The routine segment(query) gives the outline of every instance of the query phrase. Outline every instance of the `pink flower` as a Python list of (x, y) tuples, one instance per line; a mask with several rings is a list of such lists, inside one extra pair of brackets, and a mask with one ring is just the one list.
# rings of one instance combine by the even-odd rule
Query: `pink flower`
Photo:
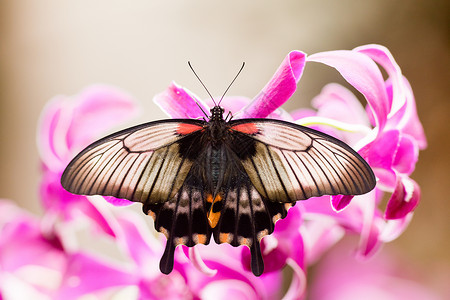
[[(153, 235), (143, 221), (146, 216), (119, 211), (113, 212), (101, 202), (103, 198), (117, 206), (129, 204), (127, 200), (96, 196), (76, 196), (65, 191), (60, 184), (60, 177), (64, 168), (75, 154), (113, 126), (133, 116), (136, 110), (129, 96), (114, 87), (96, 86), (87, 89), (72, 99), (57, 97), (47, 106), (41, 118), (38, 140), (44, 174), (41, 186), (41, 199), (46, 212), (39, 226), (46, 237), (52, 234), (60, 241), (60, 253), (54, 244), (51, 249), (61, 255), (65, 271), (60, 273), (59, 286), (52, 294), (58, 299), (72, 299), (88, 294), (125, 293), (127, 298), (149, 299), (172, 298), (215, 298), (227, 295), (249, 299), (280, 298), (281, 270), (286, 264), (292, 268), (294, 275), (285, 299), (298, 299), (304, 296), (307, 265), (316, 261), (334, 244), (347, 233), (360, 235), (358, 254), (369, 257), (382, 243), (395, 239), (407, 226), (420, 197), (419, 186), (408, 176), (413, 172), (419, 150), (427, 145), (416, 111), (411, 89), (388, 50), (378, 45), (369, 45), (349, 51), (336, 51), (317, 53), (307, 58), (302, 52), (293, 51), (288, 54), (271, 80), (253, 100), (245, 97), (225, 97), (222, 103), (226, 110), (234, 113), (234, 118), (271, 117), (304, 124), (338, 137), (357, 149), (373, 168), (378, 178), (376, 190), (361, 196), (325, 196), (301, 202), (291, 208), (287, 217), (277, 222), (274, 233), (262, 239), (261, 248), (266, 266), (266, 273), (256, 279), (249, 271), (249, 251), (246, 247), (236, 248), (226, 245), (197, 246), (193, 248), (176, 247), (174, 271), (169, 276), (159, 273), (158, 263), (164, 249), (164, 240)], [(345, 79), (366, 98), (368, 105), (365, 109), (348, 89), (336, 84), (327, 85), (313, 101), (316, 110), (300, 110), (289, 114), (280, 107), (295, 91), (306, 62), (322, 62), (337, 69)], [(173, 83), (163, 92), (153, 99), (171, 118), (202, 118), (212, 105), (210, 100), (203, 101), (186, 89)], [(121, 254), (122, 261), (113, 260), (72, 247), (73, 230), (80, 220), (87, 220), (89, 227), (97, 228), (96, 237), (109, 239)], [(385, 192), (392, 193), (385, 211), (378, 207)], [(385, 81), (376, 63), (386, 70), (389, 77)], [(39, 238), (31, 243), (41, 247), (42, 242)], [(4, 240), (12, 239), (14, 235), (5, 235)]]
[[(327, 214), (337, 221), (339, 225), (361, 235), (359, 253), (364, 256), (371, 255), (382, 243), (396, 238), (405, 229), (411, 218), (411, 213), (419, 202), (420, 190), (416, 182), (409, 178), (418, 159), (418, 151), (426, 146), (426, 141), (422, 127), (418, 119), (413, 96), (410, 86), (390, 53), (386, 48), (376, 45), (367, 45), (348, 51), (332, 51), (312, 55), (306, 60), (324, 63), (337, 69), (345, 79), (364, 95), (368, 103), (366, 114), (354, 96), (343, 87), (335, 84), (326, 86), (320, 95), (314, 99), (313, 103), (318, 110), (316, 114), (308, 110), (308, 118), (299, 121), (303, 123), (312, 124), (317, 117), (316, 124), (327, 124), (346, 131), (339, 131), (331, 127), (326, 128), (327, 133), (337, 136), (356, 148), (372, 167), (378, 179), (376, 190), (368, 194), (356, 197), (348, 209), (338, 215), (330, 210), (326, 211), (317, 206), (317, 202), (310, 201), (303, 203), (310, 213), (315, 214), (319, 211), (323, 214)], [(334, 196), (332, 200), (332, 207), (339, 212), (350, 203), (350, 197)], [(384, 216), (378, 205), (384, 192), (392, 192)], [(389, 77), (385, 82), (375, 62), (386, 70)]]
[(205, 262), (218, 271), (207, 274), (192, 264), (188, 259), (187, 247), (180, 247), (176, 248), (174, 270), (168, 275), (162, 274), (159, 269), (159, 260), (164, 250), (162, 239), (157, 239), (140, 216), (132, 212), (122, 211), (116, 218), (116, 242), (125, 258), (125, 263), (112, 262), (98, 256), (94, 257), (81, 253), (72, 256), (68, 263), (57, 298), (62, 299), (75, 299), (83, 295), (92, 294), (101, 295), (107, 291), (121, 294), (125, 297), (135, 299), (218, 299), (232, 295), (244, 299), (269, 299), (278, 298), (281, 285), (281, 272), (276, 272), (257, 278), (243, 268), (235, 249), (231, 247), (220, 247), (214, 244), (203, 247), (199, 250)]
[(21, 210), (11, 202), (1, 199), (0, 204), (0, 287), (1, 295), (6, 299), (13, 299), (20, 290), (23, 298), (36, 298), (52, 295), (58, 288), (60, 281), (60, 273), (65, 269), (66, 255), (63, 249), (60, 239), (55, 235), (48, 232), (45, 236), (40, 229), (40, 221), (35, 217)]
[[(75, 97), (57, 96), (48, 103), (41, 114), (38, 131), (38, 147), (42, 163), (43, 175), (40, 188), (42, 204), (47, 211), (46, 217), (52, 224), (56, 219), (71, 220), (80, 217), (80, 213), (95, 221), (93, 225), (112, 236), (113, 232), (107, 220), (108, 213), (99, 206), (93, 203), (92, 197), (79, 196), (70, 193), (63, 189), (60, 183), (62, 173), (69, 162), (76, 154), (90, 143), (99, 138), (114, 126), (134, 116), (137, 111), (135, 104), (129, 95), (114, 87), (95, 85), (87, 88)], [(116, 205), (126, 204), (130, 201), (109, 197), (104, 198)]]
[[(90, 255), (80, 251), (71, 252), (65, 247), (62, 235), (70, 235), (72, 231), (51, 230), (45, 229), (45, 219), (40, 219), (25, 212), (12, 203), (5, 200), (0, 200), (0, 243), (0, 294), (7, 299), (58, 299), (65, 276), (72, 265), (74, 260), (79, 259), (83, 266), (94, 264), (107, 270), (108, 266), (96, 260)], [(78, 269), (71, 279), (78, 278), (83, 275)], [(75, 299), (74, 294), (68, 295), (62, 299)]]
[(322, 259), (316, 268), (315, 276), (312, 277), (308, 294), (310, 299), (339, 300), (373, 299), (400, 300), (406, 299), (413, 300), (425, 299), (430, 300), (437, 300), (441, 298), (428, 288), (417, 281), (420, 277), (416, 270), (409, 264), (406, 263), (402, 258), (394, 255), (387, 250), (381, 253), (368, 262), (361, 262), (350, 258), (347, 253), (350, 251), (349, 243), (340, 243)]

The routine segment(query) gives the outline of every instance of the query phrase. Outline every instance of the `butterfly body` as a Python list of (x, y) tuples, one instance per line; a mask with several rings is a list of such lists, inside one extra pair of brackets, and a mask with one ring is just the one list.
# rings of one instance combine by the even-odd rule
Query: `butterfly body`
[(208, 121), (181, 119), (157, 121), (136, 126), (108, 136), (92, 144), (75, 157), (65, 170), (61, 180), (63, 187), (76, 194), (113, 196), (143, 203), (143, 211), (154, 218), (155, 228), (167, 237), (166, 248), (160, 263), (161, 272), (169, 274), (173, 267), (175, 246), (180, 245), (193, 246), (197, 244), (209, 244), (212, 235), (216, 243), (228, 243), (234, 246), (247, 245), (251, 251), (251, 269), (257, 277), (263, 273), (263, 261), (259, 244), (263, 237), (272, 233), (278, 220), (286, 217), (288, 209), (297, 201), (320, 195), (357, 195), (370, 191), (375, 186), (375, 177), (367, 163), (350, 147), (337, 139), (309, 128), (278, 120), (258, 119), (224, 120), (222, 107), (214, 106)]

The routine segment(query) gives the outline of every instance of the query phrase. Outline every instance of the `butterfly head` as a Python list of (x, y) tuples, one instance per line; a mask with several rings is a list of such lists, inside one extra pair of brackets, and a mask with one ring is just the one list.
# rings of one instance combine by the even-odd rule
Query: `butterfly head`
[(222, 107), (216, 105), (209, 111), (211, 112), (210, 121), (214, 121), (223, 120), (223, 116), (224, 110)]

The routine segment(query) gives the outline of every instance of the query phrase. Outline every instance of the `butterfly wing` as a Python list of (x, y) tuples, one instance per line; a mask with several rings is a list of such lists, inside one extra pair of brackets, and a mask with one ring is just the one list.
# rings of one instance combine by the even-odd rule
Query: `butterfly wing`
[(202, 167), (195, 163), (198, 155), (203, 149), (203, 128), (204, 122), (193, 120), (164, 120), (139, 125), (110, 135), (90, 145), (74, 158), (65, 169), (61, 179), (62, 186), (67, 190), (75, 194), (112, 196), (143, 203), (143, 212), (150, 215), (155, 219), (155, 229), (164, 234), (167, 238), (166, 248), (160, 263), (161, 272), (168, 274), (173, 270), (175, 247), (180, 244), (191, 246), (199, 243), (208, 244), (211, 236), (211, 230), (206, 217), (204, 184), (202, 178)]
[(314, 196), (343, 194), (344, 195), (354, 195), (366, 193), (375, 187), (375, 177), (371, 169), (361, 156), (343, 142), (323, 133), (301, 126), (277, 120), (263, 119), (246, 119), (229, 122), (230, 133), (225, 143), (225, 166), (220, 201), (214, 201), (211, 211), (220, 215), (216, 225), (212, 226), (215, 242), (220, 243), (229, 243), (234, 246), (245, 245), (249, 247), (251, 252), (251, 267), (254, 274), (258, 276), (262, 274), (264, 267), (260, 247), (261, 238), (272, 233), (276, 222), (287, 216), (287, 210), (298, 200), (303, 200)]
[(211, 228), (208, 222), (207, 215), (207, 208), (205, 201), (206, 195), (202, 178), (202, 169), (199, 165), (194, 163), (191, 169), (181, 187), (174, 196), (169, 198), (167, 202), (155, 204), (148, 202), (143, 206), (144, 213), (151, 215), (155, 221), (154, 225), (156, 230), (163, 233), (167, 239), (165, 250), (160, 262), (160, 269), (164, 274), (168, 274), (172, 271), (174, 263), (174, 252), (177, 245), (185, 245), (191, 247), (197, 244), (208, 244), (211, 237)]
[[(366, 193), (374, 188), (376, 181), (374, 174), (367, 162), (355, 151), (343, 142), (324, 133), (302, 126), (278, 120), (264, 119), (248, 119), (230, 122), (231, 130), (251, 138), (245, 147), (252, 151), (252, 155), (242, 156), (242, 163), (252, 183), (261, 195), (275, 202), (292, 202), (322, 195), (357, 195)], [(235, 151), (242, 151), (242, 144), (233, 146)]]
[(184, 181), (192, 165), (192, 161), (185, 155), (180, 155), (182, 149), (186, 153), (190, 153), (190, 147), (186, 141), (202, 130), (202, 122), (193, 120), (167, 120), (147, 123), (123, 130), (106, 137), (92, 144), (86, 148), (71, 161), (65, 170), (61, 178), (62, 187), (75, 194), (112, 196), (138, 202), (162, 203), (174, 196)]

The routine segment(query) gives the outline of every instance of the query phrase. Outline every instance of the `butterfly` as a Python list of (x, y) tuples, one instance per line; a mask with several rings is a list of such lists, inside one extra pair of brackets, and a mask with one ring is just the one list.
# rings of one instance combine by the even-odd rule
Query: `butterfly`
[(208, 244), (213, 236), (215, 243), (228, 243), (234, 246), (246, 245), (251, 250), (251, 270), (257, 277), (263, 273), (264, 265), (259, 243), (263, 237), (272, 233), (277, 221), (286, 217), (288, 210), (297, 201), (323, 195), (357, 195), (366, 193), (373, 189), (376, 182), (374, 174), (367, 162), (349, 146), (336, 138), (315, 130), (285, 121), (270, 119), (241, 119), (235, 120), (224, 118), (224, 110), (219, 104), (211, 108), (208, 120), (184, 119), (171, 119), (149, 122), (114, 133), (93, 143), (79, 153), (68, 165), (61, 178), (62, 187), (75, 194), (112, 196), (142, 203), (144, 213), (153, 217), (155, 229), (164, 234), (167, 239), (165, 250), (160, 262), (161, 273), (168, 274), (173, 270), (175, 248), (179, 245), (194, 246), (198, 244)]

